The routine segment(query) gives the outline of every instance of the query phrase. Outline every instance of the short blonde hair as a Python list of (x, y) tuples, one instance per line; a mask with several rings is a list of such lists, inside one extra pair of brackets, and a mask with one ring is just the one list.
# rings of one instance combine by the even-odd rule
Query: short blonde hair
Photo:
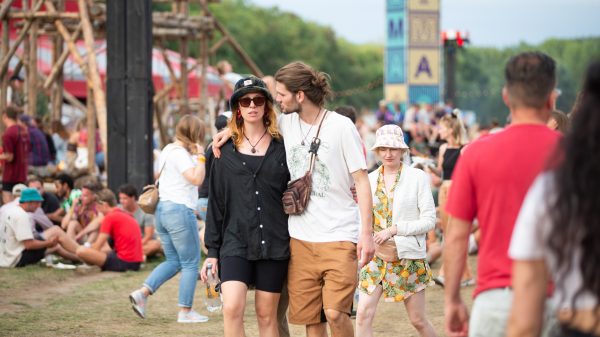
[(96, 200), (99, 202), (103, 202), (107, 204), (111, 207), (115, 207), (117, 203), (116, 204), (116, 199), (115, 195), (111, 190), (107, 188), (102, 189), (96, 193)]

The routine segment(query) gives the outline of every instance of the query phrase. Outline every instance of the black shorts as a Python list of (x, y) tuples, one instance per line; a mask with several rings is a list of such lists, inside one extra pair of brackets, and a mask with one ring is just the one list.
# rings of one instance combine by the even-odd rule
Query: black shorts
[(12, 190), (15, 185), (20, 184), (24, 184), (24, 182), (2, 182), (2, 191), (11, 192), (12, 194)]
[(38, 263), (40, 260), (44, 258), (46, 250), (46, 248), (42, 248), (40, 249), (32, 250), (28, 250), (26, 249), (23, 251), (20, 259), (16, 266), (17, 267), (24, 267), (24, 266)]
[(247, 286), (254, 285), (257, 290), (274, 293), (281, 293), (284, 282), (287, 276), (288, 266), (288, 260), (264, 260), (250, 261), (244, 258), (238, 257), (226, 257), (221, 259), (220, 268), (220, 272), (221, 282), (234, 281), (244, 282)]
[(123, 260), (118, 257), (114, 251), (111, 251), (107, 256), (107, 258), (104, 264), (101, 268), (104, 271), (109, 271), (124, 272), (128, 270), (139, 271), (141, 262), (128, 262)]

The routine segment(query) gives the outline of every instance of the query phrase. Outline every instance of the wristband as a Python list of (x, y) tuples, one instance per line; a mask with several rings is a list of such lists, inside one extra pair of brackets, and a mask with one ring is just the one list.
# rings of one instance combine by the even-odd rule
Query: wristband
[(204, 164), (206, 161), (206, 157), (203, 155), (198, 155), (197, 160), (198, 158), (198, 162), (201, 164)]

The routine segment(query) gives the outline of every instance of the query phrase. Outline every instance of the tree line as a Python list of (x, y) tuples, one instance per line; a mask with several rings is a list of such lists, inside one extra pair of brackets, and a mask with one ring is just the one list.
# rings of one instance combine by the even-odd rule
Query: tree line
[[(379, 44), (354, 44), (336, 35), (331, 27), (304, 20), (295, 14), (283, 11), (276, 7), (264, 8), (255, 5), (246, 0), (223, 0), (219, 3), (209, 5), (213, 14), (232, 34), (265, 74), (272, 74), (283, 65), (295, 60), (301, 60), (330, 75), (334, 92), (338, 95), (330, 102), (331, 107), (343, 104), (350, 104), (360, 109), (375, 109), (383, 94), (384, 46)], [(504, 65), (511, 55), (528, 50), (542, 50), (557, 60), (559, 79), (558, 88), (562, 93), (557, 102), (557, 108), (566, 112), (570, 110), (580, 86), (586, 66), (591, 60), (600, 58), (600, 36), (581, 39), (550, 39), (539, 45), (522, 44), (504, 49), (467, 46), (458, 52), (456, 77), (457, 91), (456, 105), (462, 109), (475, 111), (480, 121), (486, 123), (494, 119), (503, 123), (508, 111), (502, 102), (501, 93)], [(241, 73), (251, 72), (230, 47), (221, 47), (210, 63), (215, 64), (221, 59), (228, 59), (234, 66), (235, 71)], [(382, 22), (356, 22), (357, 25), (385, 24)], [(196, 57), (197, 48), (191, 47), (191, 56)], [(199, 13), (201, 9), (192, 6), (191, 12)], [(213, 38), (215, 42), (220, 38), (218, 31)], [(155, 5), (157, 10), (162, 10), (161, 5)], [(175, 49), (176, 41), (169, 45)], [(170, 5), (163, 8), (170, 11)]]

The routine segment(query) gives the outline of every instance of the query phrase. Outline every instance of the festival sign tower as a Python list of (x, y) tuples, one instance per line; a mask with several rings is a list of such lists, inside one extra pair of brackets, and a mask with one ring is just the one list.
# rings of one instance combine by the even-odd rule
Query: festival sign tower
[(386, 21), (387, 43), (385, 57), (385, 99), (389, 102), (400, 103), (404, 111), (408, 104), (419, 103), (428, 103), (435, 104), (441, 100), (441, 58), (440, 29), (439, 21), (440, 17), (440, 0), (387, 0), (387, 17)]

